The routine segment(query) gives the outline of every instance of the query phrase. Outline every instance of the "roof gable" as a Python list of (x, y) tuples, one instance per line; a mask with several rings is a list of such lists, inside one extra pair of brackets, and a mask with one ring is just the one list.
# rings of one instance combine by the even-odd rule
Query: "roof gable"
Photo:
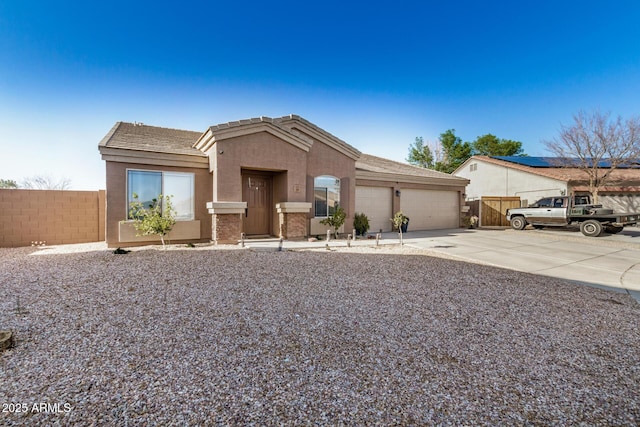
[(269, 133), (298, 148), (308, 152), (313, 143), (311, 139), (291, 131), (291, 129), (281, 125), (278, 121), (268, 117), (262, 116), (262, 117), (230, 122), (209, 127), (192, 146), (202, 152), (207, 152), (217, 142), (232, 138), (263, 132)]
[(309, 137), (315, 140), (323, 143), (356, 161), (360, 157), (361, 152), (344, 141), (321, 128), (299, 116), (291, 114), (291, 115), (273, 119), (275, 123), (281, 124), (289, 129), (296, 134), (305, 137)]

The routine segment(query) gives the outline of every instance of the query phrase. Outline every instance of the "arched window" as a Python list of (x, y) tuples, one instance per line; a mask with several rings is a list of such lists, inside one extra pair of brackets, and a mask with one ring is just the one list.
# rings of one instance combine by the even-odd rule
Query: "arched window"
[(333, 215), (340, 202), (340, 180), (335, 177), (327, 175), (319, 176), (314, 179), (314, 207), (315, 217), (327, 217)]

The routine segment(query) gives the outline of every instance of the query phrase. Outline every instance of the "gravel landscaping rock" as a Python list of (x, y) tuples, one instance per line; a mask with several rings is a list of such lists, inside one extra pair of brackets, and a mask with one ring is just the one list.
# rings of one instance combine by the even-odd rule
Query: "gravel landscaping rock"
[(245, 250), (188, 249), (175, 246), (170, 251), (137, 247), (127, 255), (116, 255), (103, 247), (71, 253), (30, 248), (0, 249), (0, 328), (14, 331), (15, 346), (0, 353), (0, 425), (612, 425), (640, 424), (640, 358), (639, 305), (627, 295), (577, 285), (550, 278), (427, 256), (421, 250), (395, 247), (307, 252), (260, 252)]

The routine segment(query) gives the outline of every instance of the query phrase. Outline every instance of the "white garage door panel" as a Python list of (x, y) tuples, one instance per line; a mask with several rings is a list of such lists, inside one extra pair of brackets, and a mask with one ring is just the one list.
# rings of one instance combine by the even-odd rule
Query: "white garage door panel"
[(392, 188), (376, 187), (356, 186), (356, 212), (366, 214), (369, 220), (370, 228), (370, 232), (377, 232), (381, 229), (384, 231), (391, 231), (392, 203)]
[(459, 227), (459, 197), (458, 192), (450, 191), (422, 190), (414, 189), (401, 189), (401, 209), (406, 216), (410, 218), (409, 227), (409, 231), (454, 228)]
[(599, 197), (598, 203), (603, 205), (603, 207), (612, 209), (616, 212), (620, 213), (625, 212), (636, 212), (640, 211), (640, 195), (627, 193), (628, 194), (618, 194), (614, 195), (608, 194), (601, 194)]

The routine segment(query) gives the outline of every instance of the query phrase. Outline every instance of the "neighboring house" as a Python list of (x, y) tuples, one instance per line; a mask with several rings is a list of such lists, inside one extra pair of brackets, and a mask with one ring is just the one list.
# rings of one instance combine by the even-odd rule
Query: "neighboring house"
[[(557, 159), (544, 157), (530, 157), (504, 156), (498, 157), (472, 156), (453, 172), (453, 175), (471, 180), (466, 190), (466, 200), (471, 201), (490, 196), (520, 196), (521, 204), (525, 206), (547, 196), (563, 195), (571, 193), (580, 194), (589, 194), (588, 175), (577, 168), (559, 167)], [(619, 211), (640, 211), (640, 168), (634, 167), (617, 169), (612, 172), (610, 182), (599, 190), (599, 203), (606, 207)]]
[(211, 241), (218, 243), (237, 243), (243, 232), (248, 236), (280, 236), (287, 239), (300, 239), (316, 235), (324, 235), (327, 229), (320, 221), (333, 213), (338, 204), (346, 210), (347, 218), (343, 230), (351, 233), (355, 212), (363, 212), (370, 218), (371, 232), (390, 231), (393, 213), (402, 209), (410, 219), (410, 230), (458, 227), (467, 180), (449, 175), (367, 155), (301, 117), (292, 115), (274, 119), (263, 117), (212, 126), (202, 133), (118, 122), (100, 142), (99, 151), (106, 162), (107, 212), (106, 240), (110, 247), (140, 244), (158, 240), (152, 236), (139, 237), (127, 219), (129, 206), (135, 192), (141, 201), (149, 202), (160, 194), (171, 195), (178, 221), (168, 237), (174, 242)]

